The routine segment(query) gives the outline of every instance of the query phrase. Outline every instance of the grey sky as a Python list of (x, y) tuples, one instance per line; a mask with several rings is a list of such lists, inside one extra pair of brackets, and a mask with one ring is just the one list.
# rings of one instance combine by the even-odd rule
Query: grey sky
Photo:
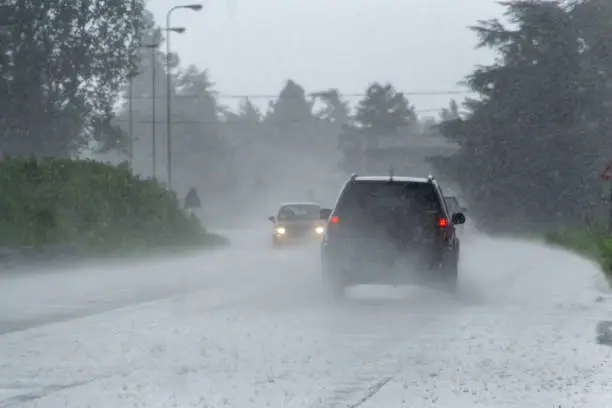
[[(503, 9), (493, 0), (199, 0), (204, 7), (202, 11), (177, 10), (172, 16), (172, 26), (186, 26), (187, 32), (182, 35), (172, 34), (172, 49), (180, 55), (183, 63), (209, 69), (218, 92), (225, 94), (277, 94), (286, 78), (294, 79), (309, 91), (335, 87), (344, 93), (362, 92), (372, 81), (389, 81), (402, 91), (462, 90), (457, 84), (476, 64), (490, 63), (492, 52), (474, 49), (476, 38), (467, 28), (478, 20), (499, 16)], [(445, 106), (451, 96), (411, 96), (410, 100), (419, 111)], [(173, 6), (192, 2), (176, 0), (149, 0), (148, 5), (159, 24), (164, 25), (166, 11)], [(223, 98), (222, 103), (234, 105), (231, 99)]]

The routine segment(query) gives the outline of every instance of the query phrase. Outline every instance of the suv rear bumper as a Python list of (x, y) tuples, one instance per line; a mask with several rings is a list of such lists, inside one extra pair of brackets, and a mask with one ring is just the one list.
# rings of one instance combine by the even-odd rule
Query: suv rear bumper
[(445, 245), (426, 245), (410, 248), (406, 250), (386, 249), (375, 251), (361, 249), (357, 251), (350, 247), (343, 248), (336, 246), (330, 246), (328, 242), (324, 242), (321, 249), (321, 259), (323, 274), (334, 279), (340, 279), (344, 285), (361, 284), (427, 284), (437, 281), (450, 270), (446, 265), (456, 262), (457, 256), (452, 249)]

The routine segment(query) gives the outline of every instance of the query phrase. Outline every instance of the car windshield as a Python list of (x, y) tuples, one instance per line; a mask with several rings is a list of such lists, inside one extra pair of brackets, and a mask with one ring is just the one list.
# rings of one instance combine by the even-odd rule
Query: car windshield
[(336, 210), (336, 214), (344, 216), (359, 215), (366, 213), (374, 213), (383, 212), (394, 213), (399, 211), (417, 214), (425, 212), (440, 212), (440, 204), (434, 186), (428, 183), (402, 182), (355, 182), (349, 186), (343, 195)]
[(281, 221), (314, 220), (318, 220), (320, 217), (320, 206), (312, 204), (293, 204), (291, 205), (286, 205), (281, 208), (278, 215), (278, 220)]

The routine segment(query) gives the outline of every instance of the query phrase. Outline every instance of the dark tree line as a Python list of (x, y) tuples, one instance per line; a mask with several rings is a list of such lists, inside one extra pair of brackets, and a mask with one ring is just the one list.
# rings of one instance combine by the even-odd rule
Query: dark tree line
[[(4, 154), (67, 157), (92, 149), (107, 152), (120, 152), (124, 160), (133, 152), (133, 169), (146, 176), (153, 175), (153, 161), (156, 175), (163, 182), (166, 174), (166, 99), (166, 73), (172, 68), (171, 98), (173, 102), (173, 183), (179, 191), (195, 186), (208, 197), (241, 189), (260, 191), (270, 184), (288, 182), (307, 173), (335, 171), (342, 160), (342, 151), (338, 149), (339, 137), (363, 132), (389, 134), (414, 125), (417, 116), (405, 97), (386, 84), (372, 84), (354, 113), (337, 89), (307, 91), (295, 81), (289, 79), (265, 108), (245, 98), (238, 109), (229, 109), (218, 96), (207, 71), (193, 66), (183, 67), (177, 55), (170, 56), (171, 66), (167, 67), (163, 49), (164, 35), (145, 8), (142, 0), (112, 0), (105, 2), (90, 0), (26, 0), (3, 5), (0, 16), (0, 147)], [(154, 129), (156, 144), (151, 143)], [(305, 183), (317, 183), (314, 178)]]
[[(288, 80), (266, 107), (255, 101), (244, 98), (236, 109), (229, 109), (215, 91), (207, 71), (192, 67), (181, 67), (178, 57), (174, 56), (172, 99), (173, 107), (173, 153), (176, 178), (173, 182), (178, 190), (185, 191), (196, 183), (205, 196), (224, 194), (241, 189), (265, 193), (265, 187), (274, 183), (278, 185), (322, 168), (332, 171), (341, 171), (342, 151), (339, 147), (339, 141), (363, 129), (372, 134), (392, 134), (414, 132), (418, 121), (415, 111), (404, 95), (396, 91), (391, 85), (375, 83), (368, 87), (354, 112), (337, 89), (308, 92), (294, 80)], [(146, 175), (152, 175), (153, 158), (152, 133), (153, 116), (151, 91), (153, 78), (151, 64), (155, 61), (157, 95), (155, 99), (156, 169), (157, 177), (164, 181), (166, 165), (166, 101), (164, 55), (157, 51), (155, 59), (151, 58), (149, 49), (139, 56), (142, 63), (133, 85), (135, 169)], [(120, 112), (116, 122), (127, 132), (129, 119), (127, 101)], [(117, 148), (126, 151), (125, 138)], [(151, 42), (150, 38), (144, 38), (142, 43)], [(304, 183), (317, 183), (311, 179)]]
[(491, 65), (478, 67), (467, 78), (467, 83), (479, 97), (464, 102), (467, 113), (463, 118), (447, 118), (441, 127), (444, 135), (460, 145), (459, 153), (449, 158), (434, 158), (433, 163), (442, 175), (462, 187), (474, 212), (485, 226), (493, 228), (548, 228), (554, 225), (580, 222), (598, 203), (601, 185), (598, 176), (607, 160), (611, 159), (612, 111), (612, 2), (605, 0), (587, 0), (567, 2), (539, 1), (505, 1), (506, 15), (512, 27), (497, 20), (482, 21), (472, 28), (479, 38), (478, 46), (493, 48), (497, 53), (496, 61)]
[(17, 155), (28, 154), (52, 156), (66, 156), (93, 140), (101, 140), (119, 130), (111, 124), (114, 107), (121, 87), (133, 66), (132, 51), (138, 47), (143, 20), (144, 0), (110, 0), (103, 2), (92, 0), (22, 0), (4, 2), (0, 7), (0, 146), (5, 153)]
[[(612, 2), (605, 0), (545, 1), (525, 0), (504, 2), (509, 25), (497, 20), (483, 21), (471, 28), (478, 36), (478, 46), (495, 49), (498, 58), (491, 64), (477, 67), (465, 80), (478, 97), (458, 103), (452, 101), (437, 120), (418, 118), (417, 111), (400, 91), (385, 82), (370, 84), (360, 101), (348, 100), (336, 89), (307, 91), (295, 81), (289, 79), (267, 107), (245, 98), (236, 110), (217, 94), (208, 71), (195, 67), (183, 67), (177, 55), (170, 56), (172, 73), (174, 184), (179, 192), (197, 186), (205, 204), (210, 197), (237, 192), (264, 194), (271, 182), (289, 188), (294, 180), (308, 173), (348, 172), (357, 165), (346, 158), (346, 149), (358, 142), (376, 145), (382, 140), (401, 139), (411, 135), (434, 136), (441, 134), (458, 145), (458, 152), (450, 157), (435, 157), (430, 160), (443, 180), (459, 185), (473, 212), (484, 225), (499, 228), (546, 226), (582, 220), (599, 202), (599, 173), (612, 154), (610, 135), (612, 131)], [(163, 182), (166, 163), (166, 58), (161, 48), (151, 49), (148, 45), (163, 45), (164, 37), (141, 1), (110, 0), (103, 3), (92, 0), (25, 0), (2, 6), (0, 13), (0, 147), (5, 154), (67, 157), (95, 141), (100, 150), (126, 152), (133, 143), (133, 169), (147, 176), (153, 173), (152, 122), (156, 122), (156, 174)], [(132, 78), (132, 116), (126, 98), (128, 79)], [(153, 81), (156, 89), (155, 105), (152, 98)]]

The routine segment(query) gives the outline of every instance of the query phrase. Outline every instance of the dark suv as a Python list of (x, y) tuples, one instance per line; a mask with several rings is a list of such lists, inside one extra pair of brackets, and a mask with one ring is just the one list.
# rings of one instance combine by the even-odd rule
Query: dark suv
[(328, 220), (322, 243), (321, 254), (323, 277), (335, 296), (343, 296), (346, 287), (361, 284), (413, 284), (429, 286), (454, 292), (458, 279), (459, 243), (454, 226), (466, 222), (463, 213), (450, 213), (445, 202), (443, 193), (435, 178), (392, 177), (360, 177), (354, 174), (344, 185), (333, 210), (322, 210), (321, 217)]

